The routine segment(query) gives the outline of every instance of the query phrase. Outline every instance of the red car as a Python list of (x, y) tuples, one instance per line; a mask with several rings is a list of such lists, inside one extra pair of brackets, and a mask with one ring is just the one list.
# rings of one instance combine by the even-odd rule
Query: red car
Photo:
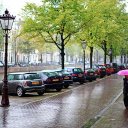
[(85, 74), (86, 80), (90, 81), (90, 82), (94, 80), (96, 80), (97, 76), (96, 77), (95, 70), (93, 69), (89, 68), (85, 70)]
[(95, 75), (96, 73), (98, 77), (103, 78), (106, 74), (106, 67), (102, 65), (94, 65), (93, 68), (95, 71)]
[(106, 64), (104, 65), (106, 68), (106, 75), (110, 75), (114, 73), (114, 70), (110, 64)]

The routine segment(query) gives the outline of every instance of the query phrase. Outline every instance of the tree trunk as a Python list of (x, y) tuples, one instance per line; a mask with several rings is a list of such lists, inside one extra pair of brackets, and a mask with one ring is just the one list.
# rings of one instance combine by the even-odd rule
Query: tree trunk
[(112, 65), (113, 59), (113, 49), (111, 44), (110, 50), (109, 54), (110, 52), (110, 62)]
[(51, 54), (50, 52), (50, 56), (51, 60), (49, 61), (53, 62), (53, 53), (54, 55), (53, 51)]
[(28, 52), (28, 65), (30, 61), (29, 57), (30, 57)]
[(60, 52), (61, 58), (61, 68), (64, 69), (64, 55), (65, 57), (64, 48), (64, 41), (62, 39), (61, 50), (61, 54)]
[(110, 63), (112, 63), (113, 59), (112, 60), (112, 55), (110, 55)]
[(104, 64), (106, 64), (106, 60), (107, 52), (106, 42), (105, 40), (103, 44), (104, 46)]
[(122, 64), (123, 62), (123, 55), (121, 53), (121, 57), (120, 60)]
[(92, 63), (93, 51), (93, 47), (90, 47), (90, 68), (92, 68)]
[(42, 64), (43, 62), (43, 57), (41, 52), (40, 54), (40, 60)]
[(126, 53), (124, 56), (124, 64), (126, 64)]

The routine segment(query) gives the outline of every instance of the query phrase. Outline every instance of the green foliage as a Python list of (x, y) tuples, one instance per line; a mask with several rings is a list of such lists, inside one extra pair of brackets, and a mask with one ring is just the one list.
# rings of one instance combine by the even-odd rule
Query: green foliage
[(127, 50), (128, 44), (127, 46), (128, 40), (127, 42), (128, 32), (128, 15), (125, 11), (124, 9), (124, 5), (122, 4), (117, 0), (63, 0), (43, 0), (41, 5), (37, 5), (33, 3), (28, 3), (24, 8), (23, 15), (23, 21), (21, 34), (27, 34), (27, 38), (32, 42), (34, 42), (35, 47), (40, 47), (37, 49), (42, 49), (45, 43), (52, 43), (56, 45), (61, 51), (69, 41), (72, 43), (74, 42), (74, 38), (78, 43), (81, 43), (81, 40), (85, 40), (87, 43), (88, 47), (102, 47), (102, 42), (105, 41), (107, 45), (107, 50), (109, 50), (111, 46), (114, 50), (114, 56), (119, 55), (122, 48), (126, 48)]
[(113, 47), (116, 55), (119, 53), (119, 48), (120, 50), (123, 41), (124, 41), (128, 34), (128, 32), (126, 32), (128, 24), (128, 18), (127, 14), (124, 10), (124, 5), (120, 4), (118, 0), (112, 0), (114, 1), (108, 0), (88, 0), (86, 4), (87, 6), (87, 12), (85, 16), (87, 16), (90, 20), (89, 24), (84, 28), (83, 27), (83, 31), (80, 31), (77, 36), (80, 40), (85, 40), (88, 42), (88, 46), (90, 47), (93, 46), (95, 47), (100, 46), (101, 48), (103, 40), (104, 41), (106, 41), (108, 50), (112, 44)]
[(24, 41), (22, 42), (21, 42), (18, 44), (18, 48), (21, 53), (23, 53), (30, 54), (33, 50), (34, 52), (34, 49), (31, 44), (31, 42)]
[[(61, 49), (60, 45), (64, 40), (65, 46), (67, 42), (68, 42), (71, 36), (72, 35), (77, 32), (82, 28), (82, 18), (83, 14), (81, 10), (82, 7), (83, 9), (83, 5), (82, 5), (76, 0), (61, 1), (57, 0), (51, 1), (44, 0), (42, 3), (42, 5), (38, 6), (34, 4), (30, 3), (25, 6), (23, 15), (24, 19), (22, 33), (36, 33), (37, 38), (39, 36), (41, 36), (47, 42), (55, 43), (59, 49)], [(59, 37), (60, 39), (58, 39)], [(59, 40), (59, 42), (57, 41)]]

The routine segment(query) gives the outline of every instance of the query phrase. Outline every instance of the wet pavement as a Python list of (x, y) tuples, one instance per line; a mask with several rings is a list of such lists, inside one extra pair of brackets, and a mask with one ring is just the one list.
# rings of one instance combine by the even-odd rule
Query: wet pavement
[(117, 101), (104, 113), (101, 117), (91, 128), (128, 128), (128, 110), (126, 110), (123, 104), (123, 96), (121, 95)]
[[(113, 120), (116, 120), (114, 114), (116, 115), (116, 118), (121, 116), (121, 119), (124, 121), (128, 119), (123, 117), (125, 109), (120, 95), (121, 95), (122, 91), (122, 78), (117, 76), (118, 75), (112, 75), (114, 76), (107, 77), (97, 81), (89, 83), (86, 83), (82, 85), (68, 90), (53, 96), (49, 96), (49, 97), (36, 100), (35, 100), (31, 98), (30, 102), (25, 102), (20, 104), (16, 104), (17, 100), (11, 100), (12, 98), (10, 100), (10, 107), (6, 108), (0, 108), (0, 128), (82, 128), (87, 127), (89, 128), (90, 119), (94, 119), (99, 116), (96, 120), (92, 127), (97, 128), (119, 128), (117, 127), (108, 127), (111, 125), (104, 127), (104, 118), (111, 117), (106, 122), (108, 125), (110, 120), (113, 122)], [(100, 127), (101, 123), (103, 125)], [(122, 128), (124, 127), (119, 127)]]

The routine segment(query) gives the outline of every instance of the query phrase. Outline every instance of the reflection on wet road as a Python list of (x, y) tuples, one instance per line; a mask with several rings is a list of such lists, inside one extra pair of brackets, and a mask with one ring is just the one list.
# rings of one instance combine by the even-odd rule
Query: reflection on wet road
[(23, 106), (15, 106), (7, 108), (0, 108), (0, 123), (2, 126), (2, 128), (81, 128), (89, 119), (94, 117), (110, 103), (120, 92), (122, 88), (122, 78), (119, 78), (118, 77), (114, 75), (115, 76), (108, 77), (102, 80), (94, 81), (96, 82), (86, 83), (84, 84), (75, 88), (69, 90), (63, 93), (61, 93), (55, 96), (51, 97), (38, 101), (22, 105)]

